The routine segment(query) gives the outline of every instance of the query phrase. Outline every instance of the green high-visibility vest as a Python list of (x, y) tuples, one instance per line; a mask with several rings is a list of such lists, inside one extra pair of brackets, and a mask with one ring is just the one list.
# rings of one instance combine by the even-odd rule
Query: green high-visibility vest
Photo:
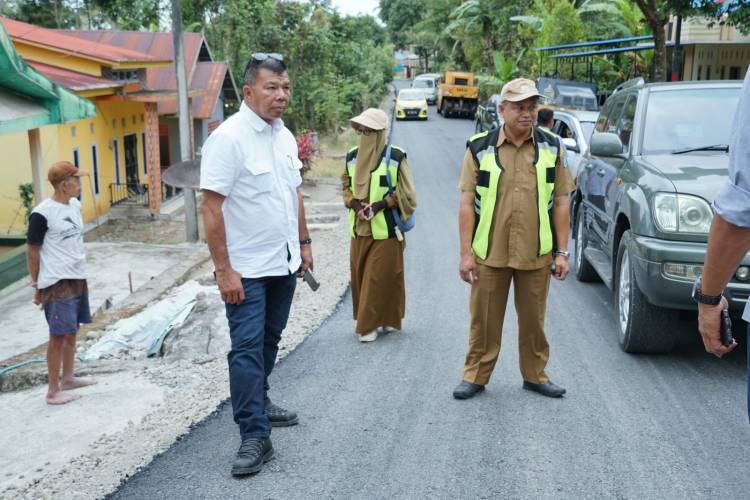
[[(381, 162), (377, 169), (371, 172), (371, 177), (369, 193), (369, 202), (374, 203), (384, 199), (389, 193), (386, 171), (389, 171), (394, 191), (398, 183), (398, 173), (401, 162), (406, 156), (406, 151), (396, 146), (392, 146), (389, 165), (384, 164), (387, 144), (381, 155)], [(386, 209), (376, 214), (370, 222), (373, 239), (382, 240), (396, 237), (396, 223), (391, 211)], [(353, 189), (356, 160), (358, 148), (354, 147), (346, 155), (346, 170), (350, 179), (350, 189)], [(349, 223), (351, 236), (356, 238), (356, 212), (350, 208), (349, 213)]]
[[(475, 196), (475, 210), (477, 217), (472, 244), (473, 253), (482, 260), (486, 259), (488, 252), (492, 226), (499, 188), (504, 168), (500, 163), (497, 147), (500, 128), (473, 135), (466, 144), (479, 168)], [(537, 200), (539, 231), (539, 257), (552, 251), (553, 239), (548, 208), (551, 201), (554, 187), (556, 165), (559, 153), (559, 144), (555, 135), (534, 127), (535, 151), (535, 163), (537, 183)]]

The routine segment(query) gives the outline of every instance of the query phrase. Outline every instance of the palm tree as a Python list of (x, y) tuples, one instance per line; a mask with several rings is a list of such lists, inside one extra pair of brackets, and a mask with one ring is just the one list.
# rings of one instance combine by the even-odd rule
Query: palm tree
[(494, 9), (491, 0), (468, 0), (451, 12), (450, 17), (451, 21), (443, 31), (457, 39), (457, 32), (470, 33), (479, 33), (480, 38), (487, 66), (490, 73), (494, 73), (494, 65), (493, 54), (496, 49), (496, 34), (499, 22), (498, 16)]

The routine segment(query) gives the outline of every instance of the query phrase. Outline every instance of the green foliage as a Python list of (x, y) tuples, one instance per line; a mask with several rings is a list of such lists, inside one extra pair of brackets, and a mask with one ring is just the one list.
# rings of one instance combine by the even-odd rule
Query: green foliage
[(214, 11), (208, 2), (208, 11), (191, 13), (192, 21), (203, 23), (204, 32), (216, 58), (228, 60), (240, 86), (243, 78), (242, 71), (251, 54), (255, 52), (279, 52), (285, 56), (293, 89), (291, 101), (285, 121), (293, 130), (303, 128), (324, 132), (333, 130), (366, 107), (377, 106), (385, 93), (387, 84), (392, 78), (392, 50), (384, 44), (386, 32), (371, 16), (343, 16), (332, 10), (327, 2), (309, 2), (258, 0), (226, 0)]
[(540, 31), (540, 42), (543, 46), (547, 46), (568, 43), (579, 38), (581, 34), (586, 33), (579, 11), (570, 3), (566, 1), (556, 2), (556, 4), (545, 18), (545, 20)]
[(27, 222), (33, 210), (34, 206), (34, 200), (33, 185), (28, 183), (18, 185), (19, 196), (21, 199), (22, 204), (25, 210), (25, 214), (24, 221)]
[(425, 9), (424, 2), (416, 2), (412, 0), (379, 0), (380, 12), (380, 18), (386, 25), (387, 32), (391, 42), (397, 47), (402, 48), (411, 42), (408, 32), (415, 25), (424, 19)]
[(3, 10), (3, 14), (20, 21), (48, 28), (55, 29), (66, 28), (75, 26), (76, 15), (69, 2), (62, 0), (16, 0), (7, 3)]

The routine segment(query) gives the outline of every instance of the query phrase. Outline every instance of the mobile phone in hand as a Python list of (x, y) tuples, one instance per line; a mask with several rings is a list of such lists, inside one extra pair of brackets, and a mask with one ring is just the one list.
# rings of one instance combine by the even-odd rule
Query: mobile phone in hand
[(320, 286), (320, 284), (312, 272), (308, 269), (303, 276), (303, 280), (308, 284), (312, 291), (316, 291)]
[(364, 211), (365, 218), (368, 220), (370, 220), (373, 218), (374, 214), (371, 206), (367, 206)]
[(732, 335), (732, 323), (729, 314), (728, 309), (724, 309), (721, 311), (720, 326), (720, 339), (722, 343), (725, 347), (731, 346), (734, 342), (734, 339)]

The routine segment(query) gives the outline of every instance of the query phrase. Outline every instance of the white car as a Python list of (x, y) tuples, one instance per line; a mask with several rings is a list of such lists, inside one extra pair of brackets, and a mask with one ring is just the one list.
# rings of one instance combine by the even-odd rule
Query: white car
[(411, 88), (421, 90), (424, 94), (428, 104), (436, 104), (437, 100), (438, 82), (436, 78), (429, 76), (420, 75), (412, 81)]

